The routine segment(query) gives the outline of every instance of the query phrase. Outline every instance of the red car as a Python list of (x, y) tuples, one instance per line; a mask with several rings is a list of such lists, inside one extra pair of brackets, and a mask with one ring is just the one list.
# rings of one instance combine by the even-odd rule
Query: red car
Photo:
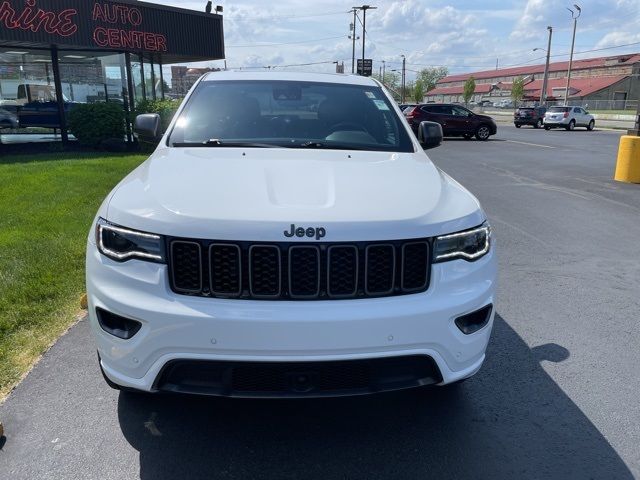
[(416, 133), (421, 122), (426, 121), (430, 121), (438, 123), (442, 126), (444, 136), (454, 137), (459, 136), (469, 139), (474, 136), (479, 140), (486, 141), (491, 136), (497, 134), (497, 126), (494, 120), (490, 116), (476, 114), (469, 110), (459, 105), (451, 104), (422, 104), (406, 110), (403, 112), (412, 129)]

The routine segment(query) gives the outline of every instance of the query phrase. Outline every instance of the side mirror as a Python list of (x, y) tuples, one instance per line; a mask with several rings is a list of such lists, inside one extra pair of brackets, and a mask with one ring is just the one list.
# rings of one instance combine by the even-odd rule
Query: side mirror
[(418, 130), (418, 140), (422, 147), (425, 150), (437, 147), (443, 142), (443, 131), (441, 125), (435, 122), (424, 121), (420, 123)]
[(157, 141), (160, 136), (160, 116), (157, 114), (141, 114), (136, 117), (134, 125), (134, 131), (142, 140), (153, 141)]

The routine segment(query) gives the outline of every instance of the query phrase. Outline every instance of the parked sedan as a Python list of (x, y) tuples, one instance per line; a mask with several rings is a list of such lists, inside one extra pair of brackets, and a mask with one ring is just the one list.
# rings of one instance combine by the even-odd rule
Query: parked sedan
[(535, 128), (539, 128), (543, 126), (544, 118), (547, 108), (538, 106), (539, 107), (519, 107), (514, 113), (514, 124), (518, 129), (523, 125), (530, 125)]
[(18, 129), (18, 120), (17, 116), (13, 113), (7, 110), (0, 108), (0, 129), (7, 129), (5, 128)]
[(479, 140), (486, 141), (491, 136), (497, 134), (497, 126), (495, 122), (491, 117), (484, 115), (476, 114), (461, 106), (450, 104), (423, 104), (407, 110), (403, 112), (413, 131), (417, 133), (420, 123), (424, 121), (430, 121), (438, 123), (442, 126), (443, 132), (445, 136), (462, 136), (467, 139), (469, 139), (474, 136)]
[(590, 131), (594, 129), (595, 125), (595, 118), (581, 107), (563, 106), (554, 106), (549, 108), (544, 117), (544, 126), (545, 130), (549, 130), (552, 128), (564, 128), (569, 131), (574, 130), (575, 127), (586, 127), (586, 129)]

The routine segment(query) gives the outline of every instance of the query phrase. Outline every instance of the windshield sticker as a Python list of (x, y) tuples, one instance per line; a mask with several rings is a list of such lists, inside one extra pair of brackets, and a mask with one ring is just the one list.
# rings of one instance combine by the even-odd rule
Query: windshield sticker
[(376, 98), (374, 93), (370, 91), (365, 91), (366, 96), (370, 99), (374, 99)]
[(374, 104), (376, 105), (379, 110), (385, 111), (389, 111), (389, 107), (388, 106), (384, 101), (385, 100), (374, 100)]

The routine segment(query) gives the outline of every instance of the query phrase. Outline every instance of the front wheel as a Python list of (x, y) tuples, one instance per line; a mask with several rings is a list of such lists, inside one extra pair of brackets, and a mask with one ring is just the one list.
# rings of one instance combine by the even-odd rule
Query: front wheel
[(571, 120), (567, 126), (566, 129), (568, 131), (573, 131), (575, 128), (575, 120)]
[(477, 139), (481, 141), (485, 141), (489, 139), (491, 132), (488, 126), (486, 125), (480, 125), (476, 131), (475, 135)]
[(514, 124), (516, 128), (521, 128), (521, 124)]
[(538, 129), (542, 127), (543, 126), (543, 122), (542, 119), (538, 119), (538, 121), (534, 124), (534, 128)]
[(595, 126), (595, 121), (593, 120), (591, 120), (588, 125), (587, 128), (588, 131), (593, 131)]
[(552, 128), (549, 126), (544, 126), (544, 128), (547, 132), (548, 131)]

